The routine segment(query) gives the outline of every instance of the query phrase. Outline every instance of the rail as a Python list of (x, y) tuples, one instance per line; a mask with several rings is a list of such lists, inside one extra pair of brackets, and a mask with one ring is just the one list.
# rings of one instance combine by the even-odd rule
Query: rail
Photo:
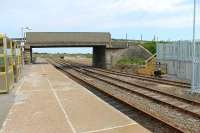
[[(82, 67), (71, 64), (68, 63), (62, 60), (52, 60), (52, 59), (48, 61), (50, 62), (57, 67), (67, 73), (74, 76), (75, 77), (80, 79), (89, 84), (91, 84), (96, 87), (99, 81), (103, 84), (109, 85), (110, 89), (106, 89), (101, 87), (97, 88), (104, 91), (114, 97), (138, 109), (167, 124), (179, 130), (184, 132), (186, 131), (190, 132), (192, 130), (196, 133), (196, 129), (191, 129), (192, 125), (188, 124), (187, 126), (182, 126), (184, 125), (183, 123), (192, 123), (193, 121), (198, 122), (200, 121), (200, 103), (171, 95), (167, 94), (154, 90), (148, 88), (137, 84), (132, 84), (128, 82), (121, 80), (117, 79), (117, 78), (110, 75), (109, 76), (104, 73), (101, 73), (87, 67)], [(182, 120), (182, 125), (175, 120), (171, 118), (164, 116), (156, 114), (155, 112), (147, 111), (143, 108), (143, 110), (138, 104), (131, 100), (130, 101), (131, 97), (139, 97), (144, 99), (145, 102), (145, 100), (153, 102), (155, 104), (159, 103), (160, 106), (167, 107), (170, 113), (177, 112), (173, 114), (179, 113), (179, 115), (177, 119), (181, 117), (181, 119), (184, 118), (188, 118), (183, 122)], [(91, 83), (91, 78), (93, 79), (92, 81)], [(95, 82), (95, 84), (93, 80), (97, 81)], [(197, 125), (200, 123), (196, 123)]]

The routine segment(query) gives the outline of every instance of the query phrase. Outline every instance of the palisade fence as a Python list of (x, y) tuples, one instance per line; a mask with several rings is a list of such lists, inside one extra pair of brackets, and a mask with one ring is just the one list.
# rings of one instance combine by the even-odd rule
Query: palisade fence
[[(193, 43), (190, 41), (175, 41), (177, 42), (163, 43), (158, 43), (157, 46), (157, 59), (160, 61), (172, 61), (178, 64), (189, 64), (185, 70), (186, 71), (189, 71), (187, 72), (186, 73), (186, 77), (188, 73), (191, 75), (192, 84), (192, 88), (195, 89), (200, 89), (200, 41), (197, 41), (196, 44), (194, 59), (196, 60), (193, 60)], [(180, 67), (176, 67), (175, 70), (175, 71), (179, 72)], [(188, 67), (189, 66), (191, 67)]]

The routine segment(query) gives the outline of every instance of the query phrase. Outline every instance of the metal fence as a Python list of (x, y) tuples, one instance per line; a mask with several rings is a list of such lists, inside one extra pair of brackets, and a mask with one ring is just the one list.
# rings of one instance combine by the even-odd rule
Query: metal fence
[(168, 66), (168, 70), (171, 70), (171, 73), (182, 79), (188, 79), (193, 82), (192, 83), (193, 89), (200, 89), (200, 41), (196, 42), (196, 45), (194, 59), (193, 56), (193, 45), (191, 41), (176, 41), (178, 42), (164, 43), (158, 43), (157, 46), (157, 59), (162, 62), (166, 63)]
[[(177, 41), (179, 42), (165, 43), (161, 43), (157, 44), (157, 58), (159, 59), (166, 60), (170, 60), (187, 61), (192, 61), (192, 51), (193, 45), (192, 47), (192, 42), (188, 41), (181, 41), (183, 42)], [(197, 47), (198, 48), (200, 48), (200, 43), (196, 43)], [(200, 58), (200, 53), (199, 49), (196, 51), (199, 52), (198, 55)]]

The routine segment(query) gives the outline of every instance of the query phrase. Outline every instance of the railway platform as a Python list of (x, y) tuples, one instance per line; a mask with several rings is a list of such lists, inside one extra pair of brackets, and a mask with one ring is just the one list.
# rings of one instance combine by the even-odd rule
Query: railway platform
[(14, 91), (15, 98), (13, 103), (10, 109), (8, 114), (4, 120), (0, 133), (149, 133), (149, 131), (136, 122), (130, 119), (126, 116), (108, 104), (103, 101), (83, 87), (63, 74), (57, 70), (51, 65), (47, 64), (37, 64), (25, 66), (24, 71), (24, 76), (17, 86)]

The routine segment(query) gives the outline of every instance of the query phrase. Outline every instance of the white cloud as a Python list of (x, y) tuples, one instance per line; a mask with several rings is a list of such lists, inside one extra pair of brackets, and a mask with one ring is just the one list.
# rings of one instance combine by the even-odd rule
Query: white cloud
[(145, 12), (158, 13), (166, 12), (182, 11), (190, 9), (191, 7), (192, 6), (183, 4), (184, 0), (119, 0), (111, 6), (114, 10), (119, 10), (123, 12), (141, 11)]
[(186, 0), (86, 0), (79, 2), (79, 4), (73, 6), (69, 9), (72, 11), (72, 15), (74, 11), (76, 15), (69, 18), (64, 18), (64, 21), (60, 23), (64, 25), (66, 24), (69, 25), (76, 27), (76, 26), (81, 27), (81, 26), (85, 27), (90, 26), (99, 26), (110, 29), (120, 27), (129, 27), (127, 26), (134, 27), (157, 27), (180, 28), (187, 27), (191, 25), (192, 15), (191, 17), (192, 11), (192, 3), (186, 3), (185, 4)]
[[(192, 15), (191, 17), (179, 16), (172, 16), (168, 17), (163, 17), (155, 19), (150, 19), (152, 18), (145, 19), (145, 18), (141, 20), (136, 21), (132, 20), (134, 21), (125, 22), (127, 21), (114, 23), (113, 28), (121, 27), (122, 28), (126, 28), (130, 27), (134, 29), (134, 28), (139, 27), (147, 28), (151, 28), (170, 29), (168, 28), (174, 29), (183, 28), (187, 28), (192, 26)], [(123, 23), (126, 23), (124, 26)], [(111, 26), (111, 23), (110, 24)]]
[[(63, 21), (59, 23), (64, 26), (65, 25), (70, 25), (73, 27), (92, 27), (99, 26), (99, 29), (102, 28), (111, 30), (117, 28), (122, 28), (147, 27), (151, 28), (155, 27), (162, 28), (179, 28), (190, 27), (192, 23), (192, 3), (185, 3), (185, 0), (108, 0), (84, 0), (74, 7), (69, 8), (77, 14), (77, 15), (65, 18), (64, 17)], [(75, 10), (71, 9), (71, 8), (75, 8)], [(77, 10), (80, 9), (80, 11)]]
[(125, 28), (131, 28), (129, 29), (140, 28), (155, 28), (155, 27), (163, 29), (171, 28), (175, 29), (180, 28), (190, 27), (192, 22), (192, 4), (191, 0), (33, 0), (29, 1), (25, 0), (21, 0), (20, 2), (16, 0), (6, 0), (1, 3), (3, 9), (1, 10), (0, 15), (2, 19), (0, 23), (0, 26), (10, 24), (16, 26), (29, 25), (33, 27), (33, 29), (42, 31), (45, 30), (51, 31), (57, 29), (58, 32), (61, 28), (64, 31), (68, 29), (87, 31), (94, 30), (108, 31), (117, 30)]

